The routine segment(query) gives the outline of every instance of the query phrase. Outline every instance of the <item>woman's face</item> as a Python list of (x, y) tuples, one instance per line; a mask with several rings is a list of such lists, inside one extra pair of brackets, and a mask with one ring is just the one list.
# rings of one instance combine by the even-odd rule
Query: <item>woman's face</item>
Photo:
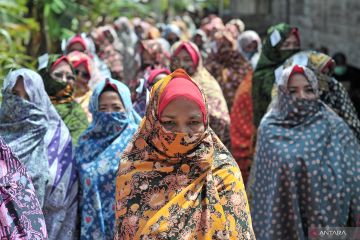
[(173, 45), (175, 42), (179, 41), (179, 37), (174, 33), (170, 32), (172, 33), (170, 33), (166, 36), (166, 40), (171, 44), (169, 45)]
[(61, 81), (66, 82), (73, 84), (75, 79), (72, 70), (70, 66), (67, 62), (63, 61), (62, 61), (54, 68), (50, 74), (53, 79)]
[(162, 113), (160, 119), (161, 124), (163, 125), (166, 130), (176, 133), (186, 133), (190, 134), (203, 133), (205, 130), (205, 126), (203, 122), (203, 115), (198, 105), (192, 101), (185, 98), (177, 98), (169, 103), (165, 108)]
[(251, 43), (247, 45), (244, 49), (245, 52), (254, 53), (252, 52), (257, 52), (258, 48), (258, 43), (256, 41), (252, 41)]
[(74, 51), (85, 52), (86, 49), (83, 47), (83, 45), (78, 42), (77, 42), (73, 44), (72, 44), (69, 49), (68, 51), (69, 53)]
[(19, 76), (12, 90), (12, 94), (22, 98), (29, 101), (29, 97), (25, 90), (25, 88), (23, 78), (22, 76)]
[(99, 111), (102, 112), (125, 112), (125, 109), (118, 93), (114, 91), (106, 91), (102, 93), (99, 98)]
[(202, 47), (204, 43), (202, 38), (201, 35), (198, 34), (194, 36), (193, 41), (199, 48), (203, 48)]
[(84, 63), (81, 64), (76, 67), (75, 72), (76, 77), (75, 86), (83, 85), (87, 85), (89, 81), (91, 76), (90, 75)]
[(142, 68), (143, 70), (150, 66), (152, 66), (153, 62), (152, 58), (149, 52), (145, 50), (144, 50), (142, 54)]
[(190, 76), (194, 74), (195, 73), (194, 64), (192, 59), (189, 53), (184, 49), (181, 49), (177, 55), (172, 57), (172, 63), (171, 65), (173, 69), (171, 70), (175, 70), (179, 68), (183, 68)]
[(291, 33), (288, 37), (282, 44), (280, 48), (280, 50), (291, 50), (298, 49), (300, 48), (300, 44), (295, 34), (293, 33)]
[(316, 97), (314, 90), (309, 82), (306, 77), (302, 74), (293, 74), (295, 75), (291, 76), (288, 82), (288, 90), (291, 96), (295, 97), (299, 99), (315, 99)]

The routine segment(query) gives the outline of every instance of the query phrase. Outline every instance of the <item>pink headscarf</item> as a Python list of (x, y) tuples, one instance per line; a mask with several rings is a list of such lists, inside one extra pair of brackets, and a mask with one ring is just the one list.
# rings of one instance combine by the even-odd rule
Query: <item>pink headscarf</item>
[(175, 76), (168, 84), (165, 88), (160, 98), (159, 103), (158, 115), (159, 119), (163, 111), (169, 103), (177, 98), (183, 97), (197, 104), (201, 111), (203, 115), (203, 121), (206, 125), (206, 108), (203, 96), (200, 90), (196, 84), (192, 81), (190, 77), (186, 77), (182, 73), (181, 76)]
[(79, 35), (74, 36), (71, 40), (70, 40), (66, 49), (67, 49), (67, 52), (70, 48), (70, 47), (76, 43), (77, 43), (81, 44), (85, 51), (87, 49), (85, 40)]
[(169, 70), (166, 68), (162, 68), (158, 69), (155, 69), (150, 71), (147, 81), (148, 86), (149, 85), (152, 85), (153, 82), (157, 76), (161, 74), (165, 74), (167, 75), (171, 74), (170, 70)]
[(189, 54), (193, 61), (194, 65), (194, 69), (197, 69), (200, 60), (199, 56), (197, 52), (189, 42), (182, 42), (175, 51), (173, 55), (173, 56), (177, 56), (182, 49), (185, 49)]

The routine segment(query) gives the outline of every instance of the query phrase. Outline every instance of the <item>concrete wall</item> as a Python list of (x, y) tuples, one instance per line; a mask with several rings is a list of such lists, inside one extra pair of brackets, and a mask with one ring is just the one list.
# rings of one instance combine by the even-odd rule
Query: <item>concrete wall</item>
[[(317, 49), (323, 46), (328, 48), (330, 55), (340, 51), (346, 54), (349, 64), (360, 68), (360, 0), (248, 0), (251, 9), (254, 9), (253, 5), (256, 1), (255, 12), (248, 14), (244, 14), (244, 11), (238, 11), (238, 9), (246, 9), (240, 6), (247, 3), (243, 0), (233, 0), (231, 4), (233, 10), (231, 15), (240, 17), (243, 16), (245, 21), (249, 27), (257, 29), (262, 33), (269, 25), (283, 21), (287, 22), (299, 28), (301, 36), (303, 48), (308, 48)], [(246, 19), (252, 20), (250, 23)], [(264, 26), (259, 28), (258, 26)]]

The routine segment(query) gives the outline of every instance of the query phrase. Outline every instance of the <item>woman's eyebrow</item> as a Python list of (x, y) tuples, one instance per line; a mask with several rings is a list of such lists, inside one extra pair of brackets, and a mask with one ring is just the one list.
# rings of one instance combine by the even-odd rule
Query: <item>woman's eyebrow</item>
[(195, 119), (202, 118), (202, 116), (198, 114), (194, 114), (196, 115), (193, 115), (189, 118), (191, 119)]
[(166, 118), (175, 119), (176, 117), (177, 116), (169, 115), (161, 115), (161, 118)]

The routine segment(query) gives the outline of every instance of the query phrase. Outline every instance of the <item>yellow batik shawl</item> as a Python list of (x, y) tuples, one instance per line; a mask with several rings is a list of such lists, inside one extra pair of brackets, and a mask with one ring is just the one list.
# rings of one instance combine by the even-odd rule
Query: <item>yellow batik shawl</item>
[(146, 114), (137, 132), (125, 151), (120, 162), (116, 184), (116, 210), (115, 239), (217, 239), (255, 239), (252, 226), (248, 203), (240, 171), (232, 156), (206, 122), (206, 132), (196, 135), (169, 132), (160, 124), (157, 113), (161, 94), (169, 82), (176, 77), (191, 78), (182, 70), (177, 70), (154, 85), (151, 92), (151, 97)]

